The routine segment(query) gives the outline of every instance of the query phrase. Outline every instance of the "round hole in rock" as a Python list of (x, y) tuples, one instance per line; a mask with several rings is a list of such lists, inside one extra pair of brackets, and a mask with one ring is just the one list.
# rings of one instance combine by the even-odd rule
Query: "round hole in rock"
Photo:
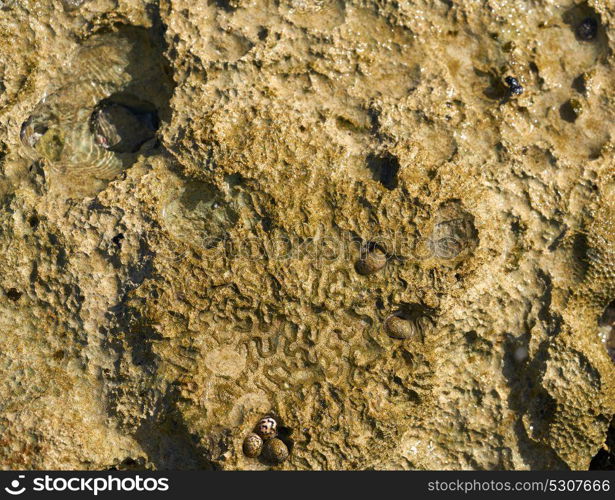
[(14, 288), (10, 288), (6, 293), (7, 297), (12, 301), (14, 302), (18, 301), (21, 297), (23, 293)]

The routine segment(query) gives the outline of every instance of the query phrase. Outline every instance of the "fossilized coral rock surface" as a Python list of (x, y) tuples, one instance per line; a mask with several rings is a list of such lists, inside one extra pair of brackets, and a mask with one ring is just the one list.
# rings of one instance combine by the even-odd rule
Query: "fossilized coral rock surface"
[[(238, 0), (82, 1), (14, 0), (0, 7), (0, 230), (0, 467), (5, 468), (193, 468), (266, 469), (272, 464), (243, 455), (242, 444), (262, 416), (274, 415), (290, 455), (278, 469), (584, 469), (611, 463), (609, 428), (615, 409), (615, 367), (607, 348), (614, 344), (608, 307), (615, 299), (615, 189), (612, 128), (615, 109), (612, 30), (615, 8), (611, 2), (536, 1)], [(149, 100), (159, 115), (158, 141), (134, 154), (115, 179), (55, 167), (49, 157), (33, 155), (19, 138), (22, 126), (45, 98), (74, 75), (95, 81), (109, 69), (106, 58), (77, 70), (79, 49), (138, 29), (145, 41), (143, 62), (133, 54), (119, 76), (133, 82), (152, 67), (152, 54), (166, 61), (156, 67), (162, 91)], [(398, 310), (415, 319), (409, 339), (390, 338), (382, 323)], [(362, 275), (355, 270), (363, 248), (376, 248), (388, 258)], [(588, 17), (597, 21), (597, 32), (579, 35), (579, 25)], [(32, 137), (52, 139), (45, 124)], [(142, 100), (150, 85), (130, 90)], [(520, 87), (506, 87), (506, 77), (515, 77)]]

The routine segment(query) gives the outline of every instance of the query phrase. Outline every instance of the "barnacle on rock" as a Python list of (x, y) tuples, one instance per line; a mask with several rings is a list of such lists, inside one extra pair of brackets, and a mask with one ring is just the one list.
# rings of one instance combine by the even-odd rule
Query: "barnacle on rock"
[(134, 162), (141, 146), (152, 139), (158, 126), (158, 112), (167, 105), (171, 83), (164, 70), (162, 59), (143, 30), (124, 28), (121, 32), (97, 35), (86, 41), (77, 51), (64, 72), (58, 78), (58, 84), (38, 104), (24, 123), (21, 130), (21, 139), (29, 154), (45, 159), (54, 172), (81, 178), (111, 179)]
[(57, 124), (57, 118), (52, 115), (46, 115), (43, 113), (38, 113), (40, 114), (30, 116), (22, 125), (20, 133), (20, 138), (23, 144), (28, 147), (34, 149), (40, 140), (50, 128)]

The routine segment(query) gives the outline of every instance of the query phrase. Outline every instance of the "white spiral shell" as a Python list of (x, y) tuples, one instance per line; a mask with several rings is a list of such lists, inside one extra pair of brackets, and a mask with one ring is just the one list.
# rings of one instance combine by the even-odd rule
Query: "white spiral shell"
[(255, 432), (265, 440), (274, 438), (277, 434), (277, 423), (275, 419), (271, 417), (265, 417), (259, 421), (256, 427)]

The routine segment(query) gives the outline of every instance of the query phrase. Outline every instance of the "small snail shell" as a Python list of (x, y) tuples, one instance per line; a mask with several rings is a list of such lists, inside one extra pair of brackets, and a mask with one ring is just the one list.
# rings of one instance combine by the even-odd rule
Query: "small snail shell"
[(402, 312), (399, 311), (392, 314), (385, 319), (384, 323), (384, 327), (388, 335), (393, 338), (400, 339), (412, 339), (420, 336), (420, 332), (415, 323), (412, 319), (408, 317)]
[(254, 433), (250, 433), (245, 439), (243, 443), (243, 452), (247, 457), (254, 458), (259, 456), (262, 450), (263, 446), (263, 441), (261, 437)]
[(277, 438), (273, 438), (265, 442), (263, 449), (263, 457), (269, 462), (273, 464), (277, 464), (281, 463), (288, 458), (289, 454), (289, 450), (285, 443), (281, 440)]
[(259, 436), (266, 440), (274, 438), (277, 434), (277, 423), (275, 419), (271, 417), (266, 417), (261, 419), (257, 425), (255, 431)]
[(362, 249), (360, 258), (356, 263), (355, 268), (358, 273), (362, 275), (367, 275), (372, 274), (382, 269), (387, 264), (387, 256), (380, 248), (375, 247), (371, 248), (366, 248)]

